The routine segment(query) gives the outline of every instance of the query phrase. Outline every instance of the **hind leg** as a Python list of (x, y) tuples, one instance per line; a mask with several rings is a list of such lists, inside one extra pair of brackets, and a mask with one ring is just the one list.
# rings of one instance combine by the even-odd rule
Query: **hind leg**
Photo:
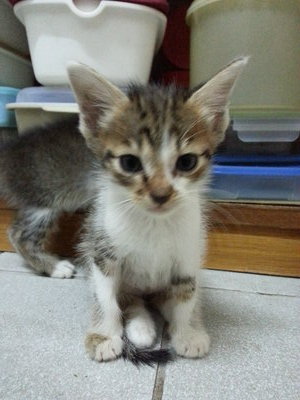
[(46, 251), (45, 246), (49, 233), (54, 230), (59, 215), (58, 212), (44, 208), (28, 208), (28, 209), (20, 211), (9, 231), (9, 237), (12, 244), (16, 250), (25, 260), (34, 271), (40, 274), (45, 274), (52, 277), (61, 278), (68, 278), (72, 277), (75, 268), (68, 260), (62, 260)]

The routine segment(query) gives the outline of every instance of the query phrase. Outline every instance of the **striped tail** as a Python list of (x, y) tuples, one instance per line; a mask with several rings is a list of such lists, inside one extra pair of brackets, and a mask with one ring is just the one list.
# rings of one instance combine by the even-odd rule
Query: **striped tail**
[(157, 364), (167, 364), (167, 363), (175, 360), (175, 352), (171, 349), (140, 349), (135, 346), (126, 336), (123, 336), (124, 346), (122, 356), (124, 360), (132, 362), (136, 367), (144, 366), (148, 366), (153, 367)]

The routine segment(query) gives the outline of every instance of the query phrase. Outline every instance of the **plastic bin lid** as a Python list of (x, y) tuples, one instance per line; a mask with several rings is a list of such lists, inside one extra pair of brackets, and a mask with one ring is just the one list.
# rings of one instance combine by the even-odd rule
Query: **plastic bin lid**
[[(131, 3), (148, 6), (160, 11), (165, 14), (167, 14), (169, 10), (168, 0), (118, 0), (116, 1)], [(9, 2), (13, 5), (17, 4), (19, 2), (23, 0), (9, 0)], [(113, 1), (115, 0), (110, 0)]]
[(160, 11), (165, 14), (167, 14), (169, 10), (169, 5), (167, 0), (116, 0), (119, 1), (124, 2), (137, 4), (147, 6), (155, 9)]
[(239, 139), (244, 142), (292, 142), (298, 139), (300, 134), (300, 117), (296, 118), (233, 118), (233, 128), (237, 133)]
[(70, 88), (54, 87), (31, 87), (20, 90), (18, 94), (16, 99), (16, 103), (76, 103), (75, 98)]
[(277, 176), (300, 176), (300, 165), (294, 166), (244, 166), (236, 165), (232, 166), (226, 165), (227, 166), (221, 165), (213, 165), (213, 175), (230, 175), (253, 176), (270, 176), (268, 177)]
[(232, 154), (218, 154), (213, 156), (213, 162), (217, 164), (226, 165), (230, 164), (231, 165), (244, 164), (242, 165), (248, 164), (270, 165), (278, 165), (276, 166), (283, 165), (300, 164), (300, 154), (282, 155), (270, 155), (266, 154), (264, 155), (250, 154), (252, 153), (242, 155), (236, 154), (230, 155)]
[(187, 11), (186, 20), (189, 25), (191, 15), (198, 9), (202, 7), (210, 5), (217, 2), (220, 2), (220, 0), (194, 0)]

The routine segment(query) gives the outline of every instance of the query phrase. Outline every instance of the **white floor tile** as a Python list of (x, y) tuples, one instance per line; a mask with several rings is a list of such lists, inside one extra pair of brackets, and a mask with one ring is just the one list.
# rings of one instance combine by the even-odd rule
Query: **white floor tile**
[(207, 289), (204, 294), (205, 303), (204, 307), (206, 323), (212, 339), (211, 352), (207, 357), (201, 360), (181, 360), (169, 365), (166, 371), (163, 400), (242, 400), (266, 400), (270, 399), (287, 400), (298, 400), (300, 396), (299, 378), (300, 374), (299, 356), (300, 352), (300, 322), (299, 318), (300, 302), (299, 298), (280, 296), (272, 296), (238, 292)]
[[(212, 339), (211, 353), (203, 360), (190, 360), (178, 359), (164, 370), (160, 367), (153, 399), (158, 400), (241, 400), (295, 400), (300, 398), (299, 376), (300, 332), (300, 313), (299, 280), (229, 272), (202, 270), (205, 321)], [(0, 261), (0, 398), (6, 400), (70, 400), (152, 399), (156, 370), (148, 368), (137, 369), (133, 366), (122, 361), (100, 364), (90, 361), (84, 352), (83, 339), (89, 316), (88, 283), (83, 279), (62, 280), (40, 277), (25, 268), (20, 257), (12, 253), (1, 253)]]
[(223, 271), (203, 269), (201, 272), (203, 279), (203, 287), (222, 289), (257, 293), (286, 295), (291, 296), (300, 296), (300, 279), (263, 275), (231, 272), (227, 271)]
[(4, 400), (59, 400), (98, 400), (131, 399), (151, 400), (155, 376), (155, 369), (147, 368), (138, 369), (132, 365), (121, 360), (114, 362), (100, 364), (89, 360), (85, 353), (83, 343), (85, 330), (87, 326), (89, 309), (87, 295), (87, 282), (82, 279), (64, 280), (47, 278), (21, 273), (0, 272), (0, 280), (1, 284), (0, 299), (0, 398)]

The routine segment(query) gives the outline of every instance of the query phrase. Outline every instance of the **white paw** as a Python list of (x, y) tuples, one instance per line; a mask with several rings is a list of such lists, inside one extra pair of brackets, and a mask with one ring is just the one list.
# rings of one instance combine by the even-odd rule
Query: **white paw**
[(190, 330), (186, 332), (179, 335), (175, 334), (172, 338), (172, 344), (177, 354), (184, 357), (191, 358), (199, 358), (203, 356), (208, 353), (210, 344), (210, 339), (207, 333), (203, 330), (199, 331), (195, 330)]
[(150, 347), (153, 343), (156, 337), (155, 325), (151, 319), (147, 320), (140, 318), (135, 318), (128, 322), (126, 329), (126, 333), (128, 338), (136, 347), (141, 348)]
[(103, 335), (93, 333), (87, 335), (85, 343), (86, 349), (92, 359), (100, 362), (102, 361), (106, 361), (115, 359), (122, 354), (123, 343), (122, 338), (118, 336), (109, 337), (101, 336)]
[(53, 272), (52, 271), (51, 277), (56, 278), (70, 278), (73, 276), (75, 268), (75, 266), (68, 261), (64, 260), (63, 261), (59, 261), (55, 266)]

